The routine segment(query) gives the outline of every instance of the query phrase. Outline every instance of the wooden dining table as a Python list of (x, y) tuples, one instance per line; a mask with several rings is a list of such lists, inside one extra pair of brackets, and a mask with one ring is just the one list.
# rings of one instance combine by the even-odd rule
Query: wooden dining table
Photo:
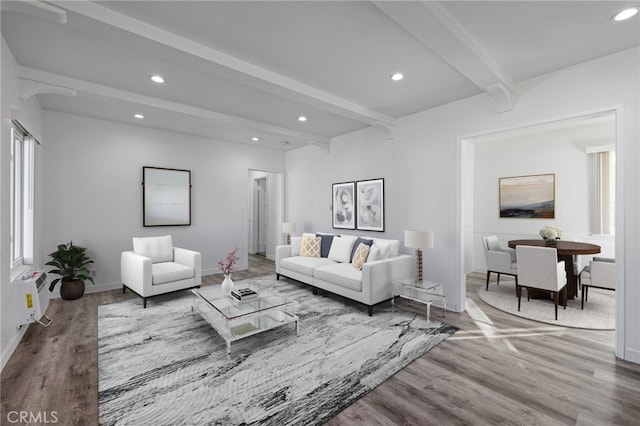
[[(566, 299), (574, 299), (578, 293), (578, 275), (574, 274), (573, 261), (573, 255), (584, 255), (597, 254), (601, 252), (601, 247), (598, 245), (587, 243), (559, 240), (553, 245), (545, 243), (543, 239), (523, 239), (521, 240), (512, 240), (508, 241), (508, 246), (514, 249), (517, 245), (521, 245), (556, 248), (557, 251), (558, 261), (564, 261), (567, 280), (567, 284)], [(529, 295), (533, 298), (551, 298), (551, 292), (541, 291), (537, 292), (535, 291)], [(567, 301), (561, 296), (560, 304), (564, 305)]]

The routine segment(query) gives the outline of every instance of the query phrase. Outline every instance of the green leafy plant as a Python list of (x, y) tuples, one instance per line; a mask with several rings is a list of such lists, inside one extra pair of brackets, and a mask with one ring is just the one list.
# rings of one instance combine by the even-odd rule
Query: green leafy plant
[(49, 288), (50, 292), (54, 290), (56, 284), (60, 281), (64, 282), (80, 280), (83, 281), (88, 280), (95, 284), (91, 271), (87, 268), (87, 264), (94, 263), (86, 254), (86, 248), (78, 246), (74, 246), (72, 242), (66, 244), (59, 244), (56, 251), (48, 255), (53, 259), (45, 264), (56, 268), (48, 272), (50, 273), (62, 276), (52, 281)]

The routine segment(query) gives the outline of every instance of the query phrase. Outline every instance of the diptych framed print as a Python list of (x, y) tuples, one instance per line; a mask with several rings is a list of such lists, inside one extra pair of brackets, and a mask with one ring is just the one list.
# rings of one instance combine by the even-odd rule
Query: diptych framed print
[(345, 182), (343, 183), (336, 183), (332, 185), (332, 217), (333, 228), (340, 229), (355, 229), (355, 218), (356, 210), (354, 194), (355, 190), (355, 182)]
[(499, 218), (532, 218), (553, 219), (555, 216), (555, 174), (542, 174), (540, 175), (535, 175), (499, 178)]
[(356, 197), (357, 211), (356, 228), (359, 230), (375, 231), (384, 232), (384, 179), (380, 179), (366, 180), (356, 182)]

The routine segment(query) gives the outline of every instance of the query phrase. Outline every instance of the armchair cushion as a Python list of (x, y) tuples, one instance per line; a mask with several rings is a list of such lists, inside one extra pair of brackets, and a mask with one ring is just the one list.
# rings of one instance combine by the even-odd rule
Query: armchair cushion
[(173, 262), (161, 262), (152, 264), (152, 283), (153, 285), (193, 278), (195, 274), (195, 270), (191, 267)]
[(152, 263), (171, 262), (174, 260), (173, 255), (173, 244), (171, 235), (155, 237), (133, 237), (133, 251), (144, 256), (151, 258)]

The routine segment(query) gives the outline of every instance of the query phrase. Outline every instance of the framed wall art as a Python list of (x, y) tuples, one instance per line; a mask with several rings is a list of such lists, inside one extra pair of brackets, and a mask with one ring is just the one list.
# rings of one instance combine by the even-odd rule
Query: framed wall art
[(151, 167), (143, 166), (143, 226), (147, 227), (154, 226), (186, 226), (191, 225), (191, 171), (185, 170)]
[(534, 218), (551, 219), (555, 218), (555, 174), (542, 174), (535, 175), (499, 178), (499, 218)]
[(342, 183), (336, 183), (332, 185), (332, 224), (333, 228), (342, 229), (355, 229), (355, 210), (356, 208), (354, 199), (355, 186), (355, 182), (346, 182)]
[(366, 230), (384, 232), (384, 179), (380, 179), (366, 180), (356, 182), (356, 197), (357, 213), (356, 226), (358, 230)]

